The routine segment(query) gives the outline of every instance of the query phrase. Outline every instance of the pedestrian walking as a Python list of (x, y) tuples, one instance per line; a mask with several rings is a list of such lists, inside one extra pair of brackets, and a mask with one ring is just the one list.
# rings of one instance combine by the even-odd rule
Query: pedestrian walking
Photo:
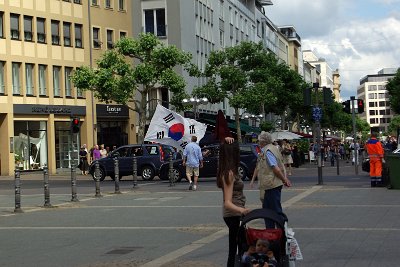
[[(200, 146), (196, 143), (197, 139), (196, 135), (191, 137), (191, 142), (187, 145), (186, 146), (183, 153), (183, 166), (186, 166), (186, 175), (188, 180), (190, 184), (189, 186), (189, 190), (197, 190), (199, 173), (199, 168), (203, 168), (203, 157), (202, 155)], [(192, 178), (192, 174), (193, 176), (194, 183), (193, 185)]]
[(368, 153), (370, 165), (370, 171), (371, 187), (381, 186), (382, 184), (382, 163), (384, 155), (384, 151), (383, 147), (381, 143), (376, 137), (377, 137), (377, 133), (371, 133), (371, 137), (368, 141), (366, 145), (366, 148)]
[(293, 163), (292, 152), (292, 148), (290, 144), (287, 139), (284, 139), (282, 143), (282, 154), (283, 160), (287, 170), (288, 170), (288, 175), (292, 175), (292, 166), (291, 166)]
[(101, 158), (101, 154), (99, 148), (99, 146), (97, 145), (95, 145), (92, 154), (93, 152), (93, 161), (98, 160)]
[(79, 157), (80, 161), (79, 162), (79, 166), (78, 166), (81, 171), (81, 174), (86, 175), (88, 174), (89, 166), (87, 156), (88, 158), (88, 152), (86, 150), (85, 146), (82, 146), (79, 153)]
[(238, 244), (238, 240), (237, 236), (240, 225), (241, 216), (245, 215), (250, 211), (245, 206), (246, 199), (243, 193), (244, 184), (239, 176), (238, 169), (240, 162), (240, 157), (239, 144), (236, 142), (229, 144), (226, 141), (220, 145), (219, 158), (219, 166), (217, 176), (217, 186), (223, 190), (223, 218), (229, 230), (229, 250), (227, 264), (228, 267), (233, 267)]

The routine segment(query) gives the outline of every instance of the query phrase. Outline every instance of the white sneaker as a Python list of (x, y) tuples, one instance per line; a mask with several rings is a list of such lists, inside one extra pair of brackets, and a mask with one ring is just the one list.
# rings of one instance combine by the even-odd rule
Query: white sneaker
[(189, 190), (192, 190), (193, 186), (192, 182), (190, 182)]
[(194, 191), (197, 190), (197, 186), (195, 185), (193, 185), (193, 189)]

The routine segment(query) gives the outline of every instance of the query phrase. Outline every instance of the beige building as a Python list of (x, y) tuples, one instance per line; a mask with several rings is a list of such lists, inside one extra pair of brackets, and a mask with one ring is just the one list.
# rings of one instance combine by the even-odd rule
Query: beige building
[[(134, 119), (126, 107), (118, 105), (107, 105), (95, 102), (91, 92), (82, 92), (73, 87), (69, 77), (76, 68), (83, 65), (94, 66), (95, 61), (106, 49), (110, 49), (115, 41), (131, 32), (130, 1), (118, 0), (85, 1), (80, 0), (0, 0), (0, 139), (4, 141), (0, 151), (0, 175), (14, 175), (14, 169), (24, 170), (40, 170), (47, 165), (51, 174), (68, 168), (77, 163), (79, 146), (86, 143), (89, 148), (96, 143), (103, 143), (110, 146), (136, 141), (135, 131), (131, 131)], [(80, 133), (75, 135), (70, 134), (71, 117), (79, 117), (81, 124)]]

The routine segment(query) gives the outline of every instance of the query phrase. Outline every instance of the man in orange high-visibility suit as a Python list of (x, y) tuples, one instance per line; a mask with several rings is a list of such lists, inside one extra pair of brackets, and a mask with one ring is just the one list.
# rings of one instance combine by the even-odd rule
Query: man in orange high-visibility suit
[(376, 133), (371, 133), (371, 137), (368, 141), (366, 145), (368, 156), (369, 154), (370, 164), (370, 169), (371, 187), (374, 187), (382, 185), (382, 162), (384, 155), (384, 150), (380, 141), (376, 139), (377, 135)]

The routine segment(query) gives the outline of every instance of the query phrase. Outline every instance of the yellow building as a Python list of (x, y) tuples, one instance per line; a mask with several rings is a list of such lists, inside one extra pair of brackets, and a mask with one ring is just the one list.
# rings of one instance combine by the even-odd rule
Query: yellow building
[[(125, 106), (100, 104), (96, 102), (91, 92), (82, 92), (73, 87), (69, 77), (76, 68), (83, 65), (95, 66), (95, 60), (107, 49), (111, 49), (116, 40), (131, 33), (130, 1), (121, 0), (0, 0), (0, 138), (3, 142), (0, 151), (0, 175), (13, 175), (14, 169), (27, 170), (39, 170), (47, 165), (51, 174), (69, 168), (73, 164), (77, 165), (79, 146), (86, 143), (88, 148), (97, 143), (103, 143), (107, 146), (135, 143), (134, 116)], [(75, 135), (70, 134), (71, 117), (79, 117), (81, 125), (80, 133)]]

